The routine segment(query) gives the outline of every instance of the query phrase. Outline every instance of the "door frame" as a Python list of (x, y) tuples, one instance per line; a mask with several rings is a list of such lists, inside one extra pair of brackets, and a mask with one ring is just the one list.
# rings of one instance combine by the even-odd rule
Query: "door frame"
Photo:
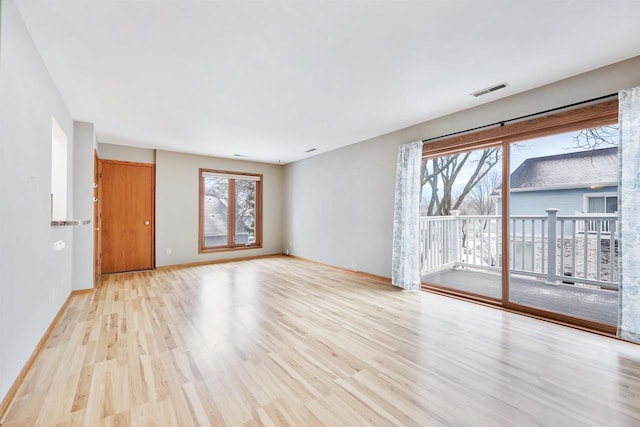
[(97, 152), (94, 148), (94, 163), (93, 200), (94, 204), (93, 209), (93, 224), (94, 228), (93, 232), (94, 242), (93, 271), (93, 287), (96, 288), (99, 282), (101, 275), (101, 225), (102, 206), (101, 181), (102, 176), (101, 171), (102, 164)]
[[(99, 180), (98, 184), (99, 196), (98, 204), (99, 216), (99, 223), (100, 245), (99, 249), (100, 255), (100, 267), (101, 269), (102, 247), (102, 221), (103, 217), (102, 202), (102, 195), (103, 181), (102, 168), (105, 163), (129, 166), (147, 167), (151, 168), (151, 241), (151, 245), (150, 249), (151, 253), (151, 264), (150, 269), (155, 271), (156, 267), (156, 210), (155, 208), (156, 204), (155, 200), (156, 190), (156, 171), (155, 164), (138, 162), (122, 161), (118, 160), (102, 159), (98, 158)], [(107, 274), (119, 274), (117, 273), (104, 273)]]

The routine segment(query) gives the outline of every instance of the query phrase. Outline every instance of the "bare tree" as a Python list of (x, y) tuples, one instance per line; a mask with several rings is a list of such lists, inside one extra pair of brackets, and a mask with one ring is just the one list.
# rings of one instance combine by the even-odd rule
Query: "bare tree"
[(573, 138), (574, 147), (586, 149), (597, 149), (604, 145), (617, 146), (618, 144), (619, 126), (616, 124), (581, 130)]
[(493, 170), (480, 181), (473, 188), (469, 196), (469, 203), (473, 213), (479, 215), (489, 215), (495, 213), (496, 203), (495, 199), (492, 195), (500, 186), (502, 181), (500, 173), (494, 170)]
[(246, 180), (236, 180), (236, 216), (237, 220), (236, 225), (236, 231), (241, 232), (245, 231), (251, 234), (255, 233), (255, 202), (256, 184), (254, 181)]
[[(422, 181), (422, 189), (427, 185), (430, 191), (429, 200), (423, 200), (422, 206), (426, 206), (426, 216), (444, 216), (449, 215), (451, 211), (459, 208), (464, 200), (471, 192), (501, 160), (501, 149), (497, 147), (481, 150), (423, 160), (421, 173)], [(454, 195), (454, 188), (455, 184), (462, 184), (462, 189)]]
[(212, 196), (224, 201), (226, 205), (228, 198), (228, 179), (224, 178), (213, 177), (209, 177), (204, 179), (205, 189), (205, 196)]

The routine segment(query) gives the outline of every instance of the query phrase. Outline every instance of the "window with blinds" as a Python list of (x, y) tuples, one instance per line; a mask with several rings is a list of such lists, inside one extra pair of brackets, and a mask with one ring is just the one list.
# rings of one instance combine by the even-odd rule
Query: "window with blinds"
[(587, 198), (588, 204), (587, 202), (588, 213), (616, 213), (618, 210), (617, 195), (612, 195), (594, 196), (588, 195)]

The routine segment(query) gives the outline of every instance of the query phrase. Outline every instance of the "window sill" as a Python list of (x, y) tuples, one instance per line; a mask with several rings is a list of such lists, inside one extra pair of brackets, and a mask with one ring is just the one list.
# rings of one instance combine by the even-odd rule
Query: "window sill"
[(222, 247), (200, 248), (198, 252), (199, 254), (208, 253), (212, 253), (225, 252), (242, 250), (255, 249), (261, 249), (263, 244), (255, 244), (253, 245), (240, 246), (228, 247), (229, 246)]
[(91, 220), (52, 220), (51, 222), (51, 226), (71, 226), (86, 225), (91, 223)]

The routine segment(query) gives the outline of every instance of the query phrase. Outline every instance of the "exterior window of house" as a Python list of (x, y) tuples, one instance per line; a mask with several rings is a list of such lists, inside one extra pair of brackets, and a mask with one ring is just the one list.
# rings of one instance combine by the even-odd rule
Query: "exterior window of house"
[(587, 213), (616, 213), (618, 209), (617, 195), (593, 196), (587, 195)]
[(200, 195), (199, 252), (211, 252), (262, 247), (262, 175), (233, 172), (200, 169)]

